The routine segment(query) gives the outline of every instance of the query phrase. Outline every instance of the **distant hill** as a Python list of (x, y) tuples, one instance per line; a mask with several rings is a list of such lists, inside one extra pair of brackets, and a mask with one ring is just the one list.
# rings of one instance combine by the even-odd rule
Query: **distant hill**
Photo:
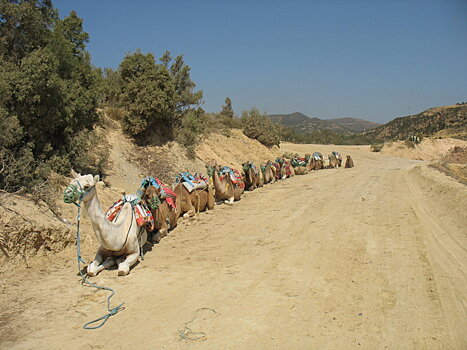
[(281, 124), (285, 126), (290, 127), (299, 133), (307, 133), (319, 130), (324, 130), (342, 134), (349, 134), (360, 133), (380, 126), (381, 124), (360, 119), (354, 118), (345, 118), (327, 119), (327, 120), (314, 117), (309, 117), (304, 114), (299, 112), (288, 114), (281, 114), (269, 115), (269, 117), (273, 122)]
[(418, 114), (397, 118), (372, 130), (362, 132), (360, 135), (367, 137), (372, 140), (377, 141), (387, 141), (404, 140), (413, 135), (427, 137), (427, 136), (440, 137), (452, 137), (467, 140), (467, 104), (456, 105), (439, 107), (428, 109)]

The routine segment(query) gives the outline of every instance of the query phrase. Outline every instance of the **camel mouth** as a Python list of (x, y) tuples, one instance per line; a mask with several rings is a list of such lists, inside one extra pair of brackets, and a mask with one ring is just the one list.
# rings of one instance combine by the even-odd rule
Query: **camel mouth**
[(76, 203), (82, 196), (85, 192), (77, 188), (79, 187), (74, 184), (69, 184), (64, 191), (63, 198), (65, 203), (69, 204)]

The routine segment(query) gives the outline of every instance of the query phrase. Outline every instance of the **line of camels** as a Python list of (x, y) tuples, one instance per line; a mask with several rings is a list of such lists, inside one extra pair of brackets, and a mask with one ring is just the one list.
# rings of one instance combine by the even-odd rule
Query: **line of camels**
[[(198, 180), (189, 175), (179, 177), (172, 187), (152, 178), (146, 178), (134, 197), (125, 196), (116, 220), (110, 221), (107, 213), (102, 209), (96, 190), (96, 186), (100, 176), (81, 175), (72, 171), (73, 179), (65, 190), (64, 195), (65, 202), (83, 204), (86, 212), (92, 223), (93, 229), (100, 244), (94, 259), (87, 267), (88, 276), (93, 277), (103, 270), (117, 265), (119, 276), (127, 275), (142, 253), (143, 246), (148, 240), (148, 232), (153, 243), (157, 243), (171, 230), (175, 228), (179, 217), (189, 218), (202, 211), (213, 209), (216, 203), (225, 203), (231, 205), (240, 199), (245, 190), (252, 191), (256, 188), (297, 175), (307, 174), (311, 171), (342, 166), (342, 157), (337, 151), (330, 154), (326, 166), (322, 153), (315, 152), (302, 158), (288, 154), (257, 167), (250, 161), (242, 164), (242, 173), (235, 171), (228, 167), (222, 167), (215, 161), (211, 161), (206, 164), (207, 177), (199, 176)], [(137, 205), (141, 206), (153, 217), (151, 229), (146, 226), (139, 226), (138, 216), (135, 209)], [(204, 181), (204, 188), (189, 190), (184, 183), (184, 179), (192, 184), (197, 181)], [(344, 168), (350, 168), (354, 166), (351, 156), (347, 156)]]

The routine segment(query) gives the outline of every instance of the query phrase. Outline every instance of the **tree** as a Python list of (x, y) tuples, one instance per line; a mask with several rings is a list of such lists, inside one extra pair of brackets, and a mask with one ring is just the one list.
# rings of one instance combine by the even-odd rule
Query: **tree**
[(86, 163), (92, 129), (98, 118), (95, 108), (98, 100), (97, 83), (99, 78), (95, 69), (91, 66), (89, 55), (84, 48), (89, 36), (82, 30), (82, 20), (73, 12), (66, 19), (60, 20), (50, 0), (22, 0), (12, 1), (0, 0), (0, 127), (12, 135), (0, 137), (0, 188), (11, 190), (22, 188), (32, 188), (37, 181), (43, 181), (51, 170), (68, 173), (70, 166), (82, 165), (79, 170), (95, 169), (90, 163)]
[(120, 64), (119, 70), (122, 81), (122, 93), (121, 98), (122, 104), (127, 112), (123, 122), (124, 130), (131, 135), (139, 138), (143, 142), (148, 141), (141, 138), (146, 138), (158, 128), (162, 125), (169, 128), (173, 122), (173, 116), (175, 112), (175, 104), (174, 100), (175, 88), (174, 83), (166, 66), (156, 64), (154, 56), (150, 53), (144, 54), (139, 49), (133, 54), (128, 54)]
[(184, 63), (183, 56), (179, 54), (175, 59), (170, 68), (170, 72), (174, 83), (175, 89), (174, 101), (175, 103), (175, 123), (180, 126), (183, 118), (188, 110), (193, 109), (197, 109), (201, 103), (203, 95), (202, 90), (194, 91), (196, 84), (191, 79), (190, 72), (191, 68)]
[(280, 140), (280, 127), (276, 124), (271, 121), (265, 114), (260, 113), (257, 108), (253, 108), (249, 111), (244, 111), (241, 118), (242, 122), (243, 130), (246, 136), (257, 140), (261, 143), (268, 147), (271, 147), (275, 145), (279, 146)]
[(225, 105), (222, 106), (222, 110), (220, 113), (221, 115), (227, 117), (232, 118), (234, 117), (234, 113), (232, 108), (232, 104), (230, 98), (228, 97), (226, 97), (225, 101)]

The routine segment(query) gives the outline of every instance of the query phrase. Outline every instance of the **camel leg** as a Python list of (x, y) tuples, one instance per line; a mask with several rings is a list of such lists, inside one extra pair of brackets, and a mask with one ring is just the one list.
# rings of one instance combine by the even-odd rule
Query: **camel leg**
[(234, 204), (234, 197), (233, 197), (229, 198), (230, 199), (224, 201), (225, 204), (232, 205)]
[(152, 239), (153, 243), (159, 243), (161, 239), (168, 235), (168, 229), (166, 226), (165, 228), (161, 228), (161, 229), (154, 233)]
[(195, 216), (196, 213), (194, 208), (192, 209), (191, 209), (187, 212), (183, 214), (183, 218), (189, 218)]
[(188, 211), (183, 214), (183, 218), (188, 218), (192, 217), (196, 214), (196, 210), (191, 201), (191, 198), (188, 198), (187, 201)]
[(99, 265), (95, 273), (96, 275), (101, 272), (101, 271), (109, 268), (115, 265), (116, 263), (114, 259), (112, 258), (107, 258), (103, 263)]
[(139, 254), (139, 251), (135, 252), (135, 253), (128, 255), (124, 261), (119, 263), (118, 268), (118, 275), (121, 276), (127, 275), (130, 271), (130, 267), (134, 265), (137, 262)]
[(87, 272), (88, 276), (92, 277), (96, 276), (99, 272), (103, 270), (105, 268), (101, 268), (102, 265), (101, 265), (104, 260), (106, 256), (106, 255), (103, 248), (99, 247), (95, 257), (94, 261), (87, 266)]

